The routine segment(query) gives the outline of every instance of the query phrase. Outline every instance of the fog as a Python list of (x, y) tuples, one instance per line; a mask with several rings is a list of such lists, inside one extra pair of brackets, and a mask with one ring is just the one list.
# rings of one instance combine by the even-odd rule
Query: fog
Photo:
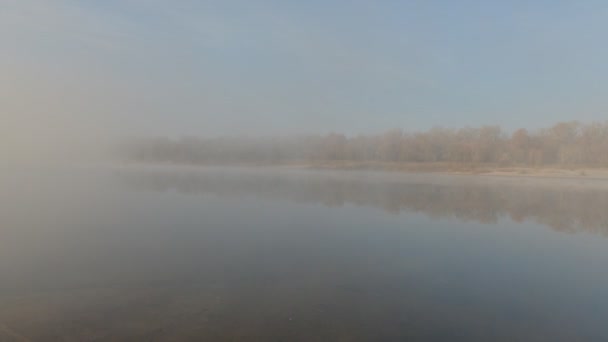
[(47, 70), (41, 65), (19, 61), (19, 63), (6, 63), (4, 55), (0, 60), (3, 76), (0, 86), (0, 108), (2, 123), (0, 130), (3, 141), (0, 147), (2, 163), (53, 164), (98, 160), (117, 136), (103, 113), (111, 107), (107, 105), (113, 96), (98, 84), (74, 77), (80, 70)]
[(397, 340), (404, 337), (421, 340), (441, 340), (454, 334), (473, 341), (528, 339), (540, 336), (559, 341), (582, 339), (601, 340), (608, 336), (603, 318), (608, 313), (606, 263), (606, 184), (597, 180), (502, 178), (352, 171), (303, 170), (263, 167), (243, 168), (130, 165), (110, 168), (93, 167), (23, 170), (2, 174), (0, 224), (0, 340), (81, 340), (93, 337), (103, 340), (237, 340)]
[(331, 207), (341, 207), (351, 205), (378, 208), (393, 214), (404, 212), (420, 212), (437, 219), (455, 219), (492, 224), (508, 216), (516, 222), (535, 221), (563, 233), (594, 233), (608, 236), (608, 217), (604, 209), (608, 203), (608, 183), (591, 180), (513, 179), (478, 179), (465, 176), (427, 175), (421, 174), (404, 176), (374, 172), (301, 171), (246, 168), (211, 168), (200, 171), (184, 168), (137, 168), (119, 171), (116, 176), (125, 184), (140, 191), (177, 192), (189, 195), (213, 195), (223, 197), (244, 197), (248, 196), (293, 201), (301, 203), (319, 203)]
[(378, 134), (395, 128), (417, 133), (438, 126), (456, 129), (469, 126), (499, 125), (509, 133), (519, 128), (535, 129), (573, 120), (585, 122), (604, 121), (607, 107), (600, 87), (607, 74), (603, 66), (608, 50), (599, 43), (606, 28), (606, 5), (594, 0), (575, 5), (563, 2), (549, 8), (541, 4), (490, 4), (474, 1), (461, 6), (442, 1), (383, 4), (299, 3), (186, 1), (171, 4), (158, 1), (130, 1), (89, 4), (76, 1), (13, 0), (0, 4), (0, 67), (2, 159), (54, 159), (68, 151), (134, 137), (167, 136), (171, 137), (266, 136), (339, 133), (349, 135)]
[(0, 341), (407, 341), (608, 341), (608, 272), (608, 128), (606, 95), (608, 45), (601, 44), (608, 29), (608, 6), (602, 1), (555, 2), (421, 1), (151, 1), (0, 0)]

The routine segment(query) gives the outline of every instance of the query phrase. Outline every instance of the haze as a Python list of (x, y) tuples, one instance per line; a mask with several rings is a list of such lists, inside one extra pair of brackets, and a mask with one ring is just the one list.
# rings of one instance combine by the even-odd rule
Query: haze
[(607, 66), (608, 1), (480, 1), (417, 0), (413, 1), (115, 0), (0, 0), (0, 341), (608, 341), (608, 133)]
[(608, 47), (602, 43), (608, 27), (608, 5), (602, 1), (511, 1), (502, 3), (482, 1), (410, 1), (406, 2), (328, 1), (56, 1), (10, 0), (0, 3), (0, 108), (3, 156), (66, 154), (69, 148), (127, 136), (169, 135), (174, 136), (269, 135), (303, 133), (375, 133), (395, 128), (425, 130), (435, 126), (455, 127), (497, 124), (507, 129), (547, 127), (556, 122), (573, 120), (591, 121), (604, 119), (607, 108), (603, 86), (608, 76)]

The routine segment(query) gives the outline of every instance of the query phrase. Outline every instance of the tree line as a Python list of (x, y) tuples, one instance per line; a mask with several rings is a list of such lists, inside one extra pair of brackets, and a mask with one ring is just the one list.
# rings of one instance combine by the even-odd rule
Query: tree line
[(522, 128), (510, 133), (497, 126), (468, 127), (459, 129), (435, 128), (422, 132), (408, 132), (401, 129), (394, 129), (381, 134), (348, 136), (337, 133), (288, 137), (249, 138), (243, 137), (204, 138), (190, 137), (171, 139), (166, 137), (141, 139), (130, 141), (121, 150), (129, 159), (144, 162), (205, 164), (224, 163), (269, 163), (350, 161), (359, 162), (425, 163), (444, 162), (470, 164), (490, 164), (536, 166), (547, 165), (569, 165), (608, 166), (608, 122), (596, 122), (585, 124), (575, 121), (557, 123), (551, 127), (531, 131)]

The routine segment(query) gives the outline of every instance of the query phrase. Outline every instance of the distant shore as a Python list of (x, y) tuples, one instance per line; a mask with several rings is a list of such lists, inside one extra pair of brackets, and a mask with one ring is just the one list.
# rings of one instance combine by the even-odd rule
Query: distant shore
[(370, 171), (396, 173), (449, 175), (495, 177), (537, 178), (583, 180), (608, 180), (608, 167), (593, 167), (581, 165), (563, 166), (558, 165), (533, 167), (525, 166), (511, 166), (487, 164), (427, 163), (356, 162), (352, 161), (338, 161), (324, 162), (296, 161), (298, 162), (274, 163), (235, 163), (203, 164), (135, 163), (141, 165), (156, 165), (194, 167), (238, 167), (255, 168), (274, 167), (288, 169), (295, 169), (361, 171)]
[(540, 167), (518, 166), (510, 166), (486, 164), (429, 163), (400, 163), (366, 162), (336, 161), (334, 162), (292, 163), (277, 165), (282, 167), (295, 168), (326, 169), (339, 170), (357, 170), (380, 171), (411, 173), (429, 173), (459, 175), (471, 175), (507, 177), (527, 177), (550, 178), (608, 179), (608, 168), (603, 167), (575, 166), (544, 166)]

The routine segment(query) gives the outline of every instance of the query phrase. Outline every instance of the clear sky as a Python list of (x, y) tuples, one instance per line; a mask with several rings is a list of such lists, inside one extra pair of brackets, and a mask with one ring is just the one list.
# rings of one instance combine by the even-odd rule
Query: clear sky
[(181, 135), (284, 134), (338, 131), (350, 134), (382, 131), (388, 129), (424, 130), (435, 126), (454, 127), (499, 124), (508, 129), (546, 126), (562, 120), (608, 120), (608, 2), (579, 0), (499, 1), (435, 0), (407, 1), (339, 1), (323, 0), (292, 1), (220, 0), (216, 1), (122, 0), (75, 1), (61, 0), (1, 0), (0, 11), (0, 116), (5, 118), (3, 136), (22, 137), (25, 129), (41, 136), (59, 134), (65, 126), (90, 136), (108, 133), (143, 135)]

